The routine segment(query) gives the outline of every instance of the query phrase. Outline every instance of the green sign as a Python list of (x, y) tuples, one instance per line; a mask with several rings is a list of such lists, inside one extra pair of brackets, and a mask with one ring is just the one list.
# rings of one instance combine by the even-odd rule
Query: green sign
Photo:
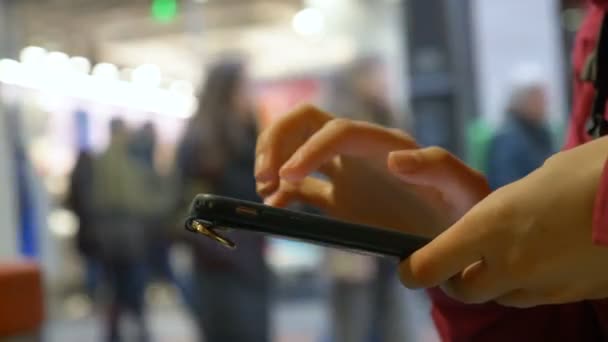
[(172, 22), (175, 18), (177, 14), (178, 7), (177, 0), (153, 0), (151, 10), (152, 17), (157, 21), (163, 23), (167, 23)]

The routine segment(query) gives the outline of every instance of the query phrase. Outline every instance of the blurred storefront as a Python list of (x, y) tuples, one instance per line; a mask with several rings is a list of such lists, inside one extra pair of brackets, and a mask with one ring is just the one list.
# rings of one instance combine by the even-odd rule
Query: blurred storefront
[(205, 74), (205, 66), (227, 53), (245, 57), (253, 81), (252, 90), (257, 96), (263, 124), (302, 102), (321, 102), (330, 75), (360, 56), (378, 56), (386, 66), (391, 102), (399, 115), (398, 122), (405, 125), (406, 81), (400, 2), (391, 1), (362, 2), (358, 1), (178, 1), (173, 13), (159, 13), (154, 7), (155, 1), (101, 2), (81, 1), (29, 1), (11, 2), (12, 21), (20, 24), (10, 26), (15, 37), (8, 37), (18, 53), (5, 53), (0, 65), (6, 93), (10, 93), (24, 131), (21, 135), (34, 168), (51, 197), (46, 201), (48, 219), (41, 224), (51, 238), (35, 237), (41, 244), (35, 254), (44, 253), (43, 261), (54, 263), (47, 267), (50, 283), (61, 287), (74, 281), (75, 267), (69, 248), (76, 224), (73, 216), (62, 207), (67, 185), (67, 177), (73, 166), (78, 148), (102, 151), (108, 141), (107, 124), (112, 117), (123, 117), (133, 128), (149, 120), (156, 124), (161, 142), (161, 164), (169, 165), (173, 157), (173, 149), (181, 134), (183, 125), (196, 105), (195, 95)]

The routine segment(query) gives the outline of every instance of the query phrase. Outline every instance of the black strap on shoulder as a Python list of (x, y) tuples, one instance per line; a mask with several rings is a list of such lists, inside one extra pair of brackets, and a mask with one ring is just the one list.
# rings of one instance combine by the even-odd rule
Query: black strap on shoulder
[(592, 108), (591, 117), (591, 127), (588, 131), (588, 134), (595, 138), (608, 134), (608, 122), (605, 118), (604, 114), (606, 109), (606, 105), (608, 97), (608, 14), (605, 14), (602, 23), (598, 39), (598, 42), (594, 58), (593, 81), (596, 92)]

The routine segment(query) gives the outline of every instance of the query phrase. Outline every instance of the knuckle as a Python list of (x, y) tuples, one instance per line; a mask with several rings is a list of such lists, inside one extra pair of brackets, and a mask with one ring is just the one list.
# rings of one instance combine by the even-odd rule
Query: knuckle
[(488, 180), (485, 175), (481, 172), (475, 169), (471, 169), (471, 177), (475, 184), (478, 184), (480, 188), (481, 189), (485, 192), (489, 192), (490, 187), (488, 181)]
[(322, 119), (326, 119), (332, 116), (313, 104), (307, 103), (299, 106), (292, 112), (292, 116), (302, 117), (308, 117)]
[(354, 126), (352, 121), (342, 118), (337, 118), (330, 121), (326, 124), (326, 129), (333, 131), (334, 131), (339, 134), (343, 134), (347, 132)]
[(318, 127), (331, 118), (330, 115), (322, 111), (313, 105), (309, 104), (303, 104), (294, 109), (276, 121), (271, 124), (259, 133), (256, 147), (258, 152), (265, 147), (276, 143), (280, 140), (285, 138), (294, 131), (302, 131), (305, 127), (310, 126)]
[(289, 112), (284, 116), (278, 120), (275, 124), (270, 126), (275, 130), (281, 130), (295, 123), (301, 122), (312, 121), (318, 121), (322, 117), (327, 117), (328, 115), (313, 105), (309, 104), (304, 104), (297, 107)]
[(320, 109), (312, 104), (306, 103), (297, 107), (295, 111), (294, 110), (294, 115), (308, 115), (315, 114), (321, 111), (320, 110)]
[(396, 128), (386, 128), (387, 130), (393, 134), (403, 137), (407, 137), (410, 138), (410, 136), (401, 130)]
[(438, 146), (432, 146), (427, 148), (427, 152), (432, 158), (441, 163), (453, 161), (453, 157), (451, 153), (450, 153), (446, 150), (445, 149)]
[(378, 129), (383, 131), (383, 133), (387, 133), (391, 135), (393, 135), (393, 131), (392, 133), (390, 129), (387, 129), (379, 125), (365, 121), (359, 120), (342, 119), (347, 121), (348, 123), (346, 124), (347, 128), (347, 131), (355, 131), (359, 132), (370, 131), (378, 130)]
[(480, 171), (475, 169), (471, 169), (471, 172), (472, 176), (475, 180), (475, 181), (484, 185), (489, 186), (486, 176), (481, 172)]
[(274, 183), (258, 183), (260, 182), (256, 183), (256, 192), (263, 198), (271, 194), (277, 189), (277, 185)]
[(415, 140), (412, 136), (401, 130), (396, 128), (388, 128), (387, 131), (392, 134), (396, 137), (409, 143), (415, 142)]

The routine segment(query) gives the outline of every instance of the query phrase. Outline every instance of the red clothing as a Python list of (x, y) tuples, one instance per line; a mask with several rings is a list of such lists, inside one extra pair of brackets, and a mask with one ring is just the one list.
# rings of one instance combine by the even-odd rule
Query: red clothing
[[(571, 148), (589, 141), (589, 137), (585, 131), (585, 125), (591, 110), (594, 93), (594, 89), (591, 83), (582, 81), (575, 77), (574, 90), (574, 104), (572, 116), (565, 148)], [(586, 19), (578, 35), (573, 57), (575, 75), (580, 75), (588, 55), (595, 47), (597, 43), (597, 33), (601, 24), (604, 12), (608, 7), (608, 0), (592, 0), (594, 6), (591, 6)], [(593, 216), (593, 240), (595, 243), (608, 246), (608, 162), (607, 160), (604, 170), (596, 198)]]
[[(568, 129), (565, 148), (571, 148), (589, 141), (590, 139), (586, 132), (586, 123), (589, 117), (595, 93), (592, 83), (583, 81), (580, 78), (585, 64), (588, 57), (596, 47), (598, 34), (604, 12), (600, 7), (591, 5), (578, 33), (573, 52), (574, 99), (570, 124)], [(608, 0), (595, 0), (594, 3), (602, 3), (607, 4)]]
[[(575, 95), (574, 109), (565, 148), (570, 148), (587, 142), (589, 138), (585, 133), (585, 123), (591, 109), (594, 94), (594, 90), (590, 83), (581, 81), (575, 78), (575, 83), (574, 87)], [(595, 48), (597, 41), (597, 33), (602, 20), (604, 11), (608, 9), (608, 0), (592, 0), (593, 5), (591, 7), (586, 20), (577, 38), (577, 45), (574, 52), (574, 67), (575, 75), (580, 75), (587, 56)], [(608, 161), (607, 159), (602, 177), (596, 198), (593, 216), (593, 241), (598, 244), (608, 245)]]
[[(432, 316), (443, 341), (489, 341), (493, 342), (510, 341), (608, 341), (608, 300), (596, 301), (589, 301), (560, 305), (548, 305), (525, 309), (506, 308), (494, 303), (478, 305), (468, 305), (457, 302), (449, 298), (438, 289), (430, 289), (429, 293), (433, 303)], [(595, 49), (597, 38), (603, 15), (604, 9), (608, 9), (608, 0), (593, 0), (578, 35), (574, 51), (574, 96), (573, 111), (567, 139), (566, 148), (577, 146), (590, 140), (586, 134), (585, 124), (589, 115), (594, 95), (593, 84), (582, 82), (578, 77), (589, 54)], [(608, 245), (608, 167), (602, 179), (602, 186), (598, 194), (594, 216), (594, 241)]]

